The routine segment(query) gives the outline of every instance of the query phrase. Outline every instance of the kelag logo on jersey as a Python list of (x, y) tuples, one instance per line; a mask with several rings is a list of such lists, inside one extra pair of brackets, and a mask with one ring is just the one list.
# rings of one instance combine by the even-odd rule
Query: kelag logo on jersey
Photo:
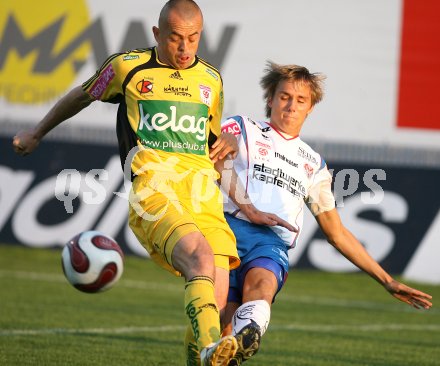
[(139, 115), (139, 122), (137, 134), (143, 144), (148, 147), (155, 149), (171, 152), (189, 153), (201, 155), (205, 154), (206, 140), (206, 127), (208, 111), (208, 107), (203, 104), (180, 102), (141, 100), (138, 101)]

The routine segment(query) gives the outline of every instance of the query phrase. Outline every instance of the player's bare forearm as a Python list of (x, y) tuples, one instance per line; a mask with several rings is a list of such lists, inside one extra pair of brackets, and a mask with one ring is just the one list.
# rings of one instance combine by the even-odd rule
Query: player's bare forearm
[(417, 309), (429, 309), (433, 304), (430, 302), (431, 296), (420, 291), (407, 286), (397, 281), (391, 276), (369, 255), (365, 249), (353, 235), (345, 228), (348, 239), (346, 243), (342, 243), (339, 247), (340, 252), (361, 269), (384, 286), (385, 289), (393, 296), (399, 300), (404, 302)]
[(50, 110), (42, 120), (33, 128), (26, 130), (20, 131), (14, 136), (13, 143), (13, 147), (16, 152), (21, 155), (26, 155), (32, 152), (38, 145), (41, 139), (51, 130), (59, 124), (75, 115), (83, 109), (90, 105), (93, 100), (90, 95), (83, 91), (82, 87), (78, 86), (72, 90), (58, 101)]
[(384, 286), (392, 281), (393, 279), (369, 254), (364, 247), (350, 231), (343, 227), (343, 234), (338, 242), (334, 243), (335, 248), (339, 250), (342, 254), (360, 269), (367, 273), (377, 281)]
[(316, 219), (328, 242), (336, 248), (342, 255), (359, 268), (371, 276), (383, 285), (392, 281), (392, 277), (384, 271), (380, 265), (370, 256), (363, 246), (354, 236), (350, 231), (345, 228), (341, 221), (338, 213), (336, 209), (332, 209), (332, 210), (324, 212), (316, 216)]
[(256, 208), (250, 199), (233, 166), (233, 161), (228, 157), (223, 160), (220, 160), (215, 163), (216, 170), (220, 173), (221, 177), (219, 182), (224, 191), (228, 194), (229, 197), (249, 220), (251, 222), (255, 224), (273, 226), (278, 225), (284, 227), (292, 232), (297, 230), (292, 225), (275, 214), (261, 211)]
[(40, 139), (52, 129), (62, 122), (70, 118), (78, 113), (83, 109), (90, 105), (93, 100), (90, 95), (83, 91), (82, 87), (78, 86), (73, 89), (56, 103), (48, 113), (36, 127), (35, 130), (36, 136)]
[(429, 309), (433, 304), (430, 302), (431, 296), (420, 291), (409, 287), (397, 281), (382, 268), (368, 253), (363, 246), (350, 231), (344, 227), (337, 213), (336, 209), (315, 216), (328, 241), (332, 245), (351, 262), (359, 268), (368, 274), (377, 281), (394, 297), (416, 308), (422, 308)]
[(243, 211), (247, 211), (248, 207), (253, 205), (247, 194), (245, 189), (241, 183), (235, 170), (233, 166), (233, 161), (229, 156), (221, 160), (217, 160), (214, 165), (216, 170), (220, 173), (221, 179), (220, 177), (219, 183), (224, 191), (228, 194), (229, 198)]

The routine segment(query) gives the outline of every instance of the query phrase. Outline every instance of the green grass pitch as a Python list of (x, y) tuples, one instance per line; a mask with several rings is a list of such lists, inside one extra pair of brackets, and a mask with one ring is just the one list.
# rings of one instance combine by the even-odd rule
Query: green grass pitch
[[(183, 308), (183, 280), (175, 277), (160, 269), (149, 260), (132, 257), (126, 258), (124, 276), (112, 290), (98, 294), (84, 294), (71, 287), (63, 276), (60, 262), (61, 250), (46, 250), (0, 245), (0, 365), (131, 365), (184, 365), (182, 341), (185, 324)], [(417, 311), (391, 297), (377, 284), (365, 274), (332, 274), (315, 271), (303, 271), (292, 269), (286, 285), (273, 306), (271, 325), (263, 338), (260, 352), (245, 365), (303, 365), (318, 366), (371, 365), (392, 366), (415, 365), (440, 365), (440, 307), (437, 302), (440, 297), (440, 286), (416, 285), (420, 289), (433, 295), (434, 307), (429, 311)]]

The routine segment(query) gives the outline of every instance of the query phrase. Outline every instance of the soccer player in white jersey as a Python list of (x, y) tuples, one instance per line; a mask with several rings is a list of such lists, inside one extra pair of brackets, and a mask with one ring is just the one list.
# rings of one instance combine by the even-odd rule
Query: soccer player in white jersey
[(304, 203), (308, 206), (328, 241), (350, 261), (377, 281), (394, 297), (416, 308), (429, 309), (431, 296), (396, 281), (368, 254), (362, 245), (343, 225), (336, 209), (331, 187), (332, 178), (322, 157), (298, 137), (304, 122), (315, 106), (323, 97), (323, 75), (309, 72), (307, 68), (294, 65), (279, 65), (269, 62), (261, 83), (264, 93), (268, 122), (257, 122), (245, 116), (229, 117), (222, 125), (222, 130), (236, 134), (239, 145), (239, 154), (233, 161), (225, 162), (221, 185), (227, 195), (224, 207), (227, 220), (236, 237), (241, 266), (231, 272), (228, 303), (224, 320), (224, 334), (231, 333), (236, 336), (239, 347), (238, 352), (228, 365), (239, 365), (258, 351), (261, 337), (268, 327), (272, 302), (286, 280), (288, 272), (288, 250), (294, 248), (302, 226)]

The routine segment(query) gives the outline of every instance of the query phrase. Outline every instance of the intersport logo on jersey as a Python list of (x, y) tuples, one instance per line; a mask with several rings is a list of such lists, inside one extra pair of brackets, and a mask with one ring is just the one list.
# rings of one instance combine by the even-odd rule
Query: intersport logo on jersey
[[(201, 155), (205, 154), (206, 140), (206, 128), (208, 111), (208, 107), (204, 104), (181, 102), (174, 102), (151, 100), (142, 100), (138, 101), (139, 115), (139, 121), (137, 134), (143, 145), (153, 148), (170, 152), (191, 153)], [(186, 114), (182, 113), (184, 110)]]

